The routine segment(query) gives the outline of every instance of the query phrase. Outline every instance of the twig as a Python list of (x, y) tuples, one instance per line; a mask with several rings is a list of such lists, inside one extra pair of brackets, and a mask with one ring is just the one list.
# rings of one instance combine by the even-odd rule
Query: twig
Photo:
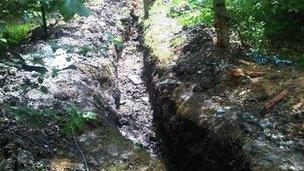
[(86, 159), (83, 152), (79, 146), (75, 135), (73, 130), (71, 129), (72, 134), (73, 136), (74, 142), (81, 155), (85, 168), (86, 171), (90, 171), (90, 170), (87, 164)]
[(283, 90), (283, 91), (272, 99), (273, 100), (268, 101), (264, 104), (264, 108), (267, 110), (268, 110), (274, 106), (274, 105), (280, 101), (287, 95), (288, 95), (289, 92), (287, 90)]

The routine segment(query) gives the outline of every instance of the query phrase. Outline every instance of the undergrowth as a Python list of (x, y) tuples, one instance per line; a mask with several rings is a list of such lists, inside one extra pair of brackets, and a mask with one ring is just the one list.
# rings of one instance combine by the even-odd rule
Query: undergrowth
[(7, 47), (15, 45), (19, 43), (22, 39), (26, 38), (30, 30), (34, 28), (37, 25), (30, 23), (13, 23), (11, 24), (7, 24), (1, 28), (0, 29), (0, 54), (4, 52)]
[(67, 135), (77, 132), (83, 131), (84, 127), (86, 121), (94, 120), (98, 119), (95, 113), (90, 111), (85, 112), (76, 107), (72, 106), (67, 106), (64, 110), (60, 112), (51, 108), (47, 108), (39, 109), (29, 106), (17, 106), (5, 105), (6, 111), (18, 122), (23, 122), (28, 124), (34, 127), (39, 127), (45, 125), (51, 121), (57, 124), (62, 132)]
[[(245, 0), (242, 1), (238, 0), (227, 0), (227, 8), (229, 15), (230, 28), (232, 33), (231, 39), (234, 41), (240, 41), (246, 46), (265, 54), (270, 55), (277, 54), (285, 58), (292, 59), (300, 64), (304, 64), (303, 47), (304, 25), (304, 1), (298, 0), (293, 0), (289, 1), (285, 0), (280, 1), (272, 0), (257, 0), (253, 1)], [(214, 14), (212, 4), (212, 0), (172, 0), (170, 4), (170, 10), (168, 13), (169, 16), (175, 18), (182, 26), (194, 26), (203, 23), (209, 26), (213, 25)]]

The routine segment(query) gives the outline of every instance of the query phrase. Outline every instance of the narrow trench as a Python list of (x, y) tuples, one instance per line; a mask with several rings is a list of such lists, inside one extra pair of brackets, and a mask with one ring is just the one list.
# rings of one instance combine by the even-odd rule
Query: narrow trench
[(131, 23), (128, 23), (127, 28), (128, 32), (128, 36), (125, 41), (123, 50), (118, 61), (117, 74), (118, 80), (118, 86), (120, 97), (118, 108), (118, 128), (122, 135), (129, 139), (134, 143), (144, 147), (148, 149), (151, 153), (155, 153), (156, 145), (158, 144), (154, 128), (153, 121), (153, 112), (151, 102), (150, 104), (149, 94), (146, 89), (145, 83), (145, 79), (142, 75), (144, 68), (144, 54), (141, 49), (140, 40), (141, 38), (137, 27), (136, 18), (134, 15)]
[(148, 59), (149, 55), (149, 49), (145, 47), (142, 37), (143, 30), (134, 17), (130, 29), (131, 34), (126, 40), (121, 56), (118, 62), (118, 88), (120, 91), (120, 101), (118, 111), (118, 127), (120, 131), (125, 137), (146, 148), (153, 154), (157, 154), (164, 162), (168, 170), (180, 171), (189, 170), (250, 170), (249, 162), (246, 157), (242, 152), (241, 147), (237, 142), (228, 138), (220, 138), (208, 131), (208, 129), (200, 127), (188, 120), (176, 115), (176, 106), (174, 102), (160, 93), (153, 83), (153, 73), (155, 73), (155, 62)]

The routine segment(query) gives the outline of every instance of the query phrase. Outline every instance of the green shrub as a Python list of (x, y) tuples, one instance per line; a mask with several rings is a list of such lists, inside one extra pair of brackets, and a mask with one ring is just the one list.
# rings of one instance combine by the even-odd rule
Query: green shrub
[(77, 108), (72, 106), (66, 108), (63, 112), (59, 112), (51, 108), (37, 109), (33, 107), (27, 106), (16, 106), (6, 105), (5, 108), (11, 115), (17, 121), (22, 121), (28, 123), (33, 126), (37, 127), (38, 126), (42, 126), (51, 121), (52, 121), (58, 124), (60, 129), (67, 135), (78, 131), (82, 131), (84, 128), (85, 121), (92, 120), (96, 120), (97, 118), (95, 113), (88, 111), (89, 112), (84, 112)]
[(213, 21), (214, 13), (212, 9), (212, 0), (201, 1), (191, 0), (173, 0), (171, 4), (171, 10), (169, 14), (172, 17), (176, 17), (181, 25), (186, 25), (186, 26), (199, 24), (200, 23), (204, 23), (210, 25), (211, 25)]
[(41, 22), (43, 26), (45, 37), (47, 36), (47, 18), (49, 13), (55, 12), (60, 13), (64, 20), (68, 20), (77, 14), (81, 16), (88, 16), (90, 13), (89, 9), (84, 5), (85, 0), (1, 0), (0, 7), (0, 55), (8, 46), (13, 45), (19, 42), (22, 38), (26, 37), (28, 32), (34, 25), (28, 23), (33, 23), (38, 24), (37, 18), (38, 16), (42, 18)]
[(7, 24), (6, 26), (2, 26), (2, 28), (0, 28), (0, 54), (4, 52), (7, 47), (10, 46), (14, 45), (18, 43), (27, 36), (29, 31), (35, 26), (34, 24), (26, 23), (14, 23), (12, 24)]
[(19, 23), (17, 24), (10, 24), (6, 26), (4, 31), (3, 34), (3, 38), (7, 40), (8, 45), (13, 45), (19, 42), (26, 37), (29, 31), (36, 25), (28, 23), (23, 23), (19, 24)]
[[(230, 27), (239, 40), (241, 39), (255, 49), (259, 49), (265, 52), (274, 50), (277, 51), (284, 49), (290, 53), (292, 51), (299, 51), (303, 54), (303, 50), (297, 47), (303, 46), (304, 28), (304, 0), (227, 0), (227, 7), (230, 18)], [(173, 0), (171, 6), (170, 16), (177, 18), (180, 24), (185, 25), (194, 25), (200, 23), (204, 23), (208, 25), (212, 25), (214, 16), (214, 13), (212, 9), (212, 0)]]

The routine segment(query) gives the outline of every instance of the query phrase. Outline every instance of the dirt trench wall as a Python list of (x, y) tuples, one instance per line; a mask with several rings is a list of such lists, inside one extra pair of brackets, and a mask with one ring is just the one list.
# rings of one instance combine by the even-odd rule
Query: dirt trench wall
[(157, 80), (153, 81), (152, 77), (157, 69), (150, 59), (146, 64), (146, 72), (149, 83), (150, 95), (151, 98), (154, 102), (155, 120), (160, 136), (164, 141), (163, 145), (166, 150), (162, 151), (166, 157), (168, 161), (169, 170), (246, 170), (250, 170), (250, 163), (247, 159), (241, 148), (241, 145), (236, 141), (227, 136), (228, 137), (219, 136), (206, 127), (202, 127), (177, 112), (177, 104), (170, 96), (170, 90), (175, 88), (169, 86), (165, 89), (160, 89), (156, 86)]
[[(283, 100), (271, 110), (265, 110), (263, 106), (266, 100), (271, 100), (284, 86), (288, 87), (292, 86), (280, 79), (283, 73), (293, 71), (293, 68), (276, 68), (270, 65), (262, 66), (256, 63), (239, 49), (237, 45), (233, 45), (230, 53), (225, 53), (214, 46), (214, 29), (207, 27), (204, 23), (193, 26), (183, 26), (173, 17), (168, 14), (176, 7), (168, 1), (157, 0), (151, 9), (151, 16), (144, 23), (144, 40), (149, 52), (146, 59), (150, 80), (148, 84), (153, 85), (151, 89), (152, 97), (155, 95), (156, 119), (164, 139), (167, 139), (166, 144), (169, 150), (168, 155), (176, 169), (194, 168), (192, 170), (221, 170), (225, 169), (232, 170), (303, 170), (304, 165), (303, 148), (303, 138), (295, 136), (299, 131), (293, 132), (293, 126), (302, 121), (294, 118), (297, 114), (290, 110), (294, 101), (294, 97), (301, 97), (303, 93), (297, 89), (293, 90), (292, 95)], [(233, 68), (257, 69), (264, 71), (267, 76), (255, 79), (247, 78), (234, 78), (231, 72)], [(281, 83), (273, 85), (273, 73), (281, 73), (276, 75), (275, 80)], [(269, 88), (276, 91), (271, 93), (266, 93)], [(291, 81), (293, 85), (297, 81)]]

